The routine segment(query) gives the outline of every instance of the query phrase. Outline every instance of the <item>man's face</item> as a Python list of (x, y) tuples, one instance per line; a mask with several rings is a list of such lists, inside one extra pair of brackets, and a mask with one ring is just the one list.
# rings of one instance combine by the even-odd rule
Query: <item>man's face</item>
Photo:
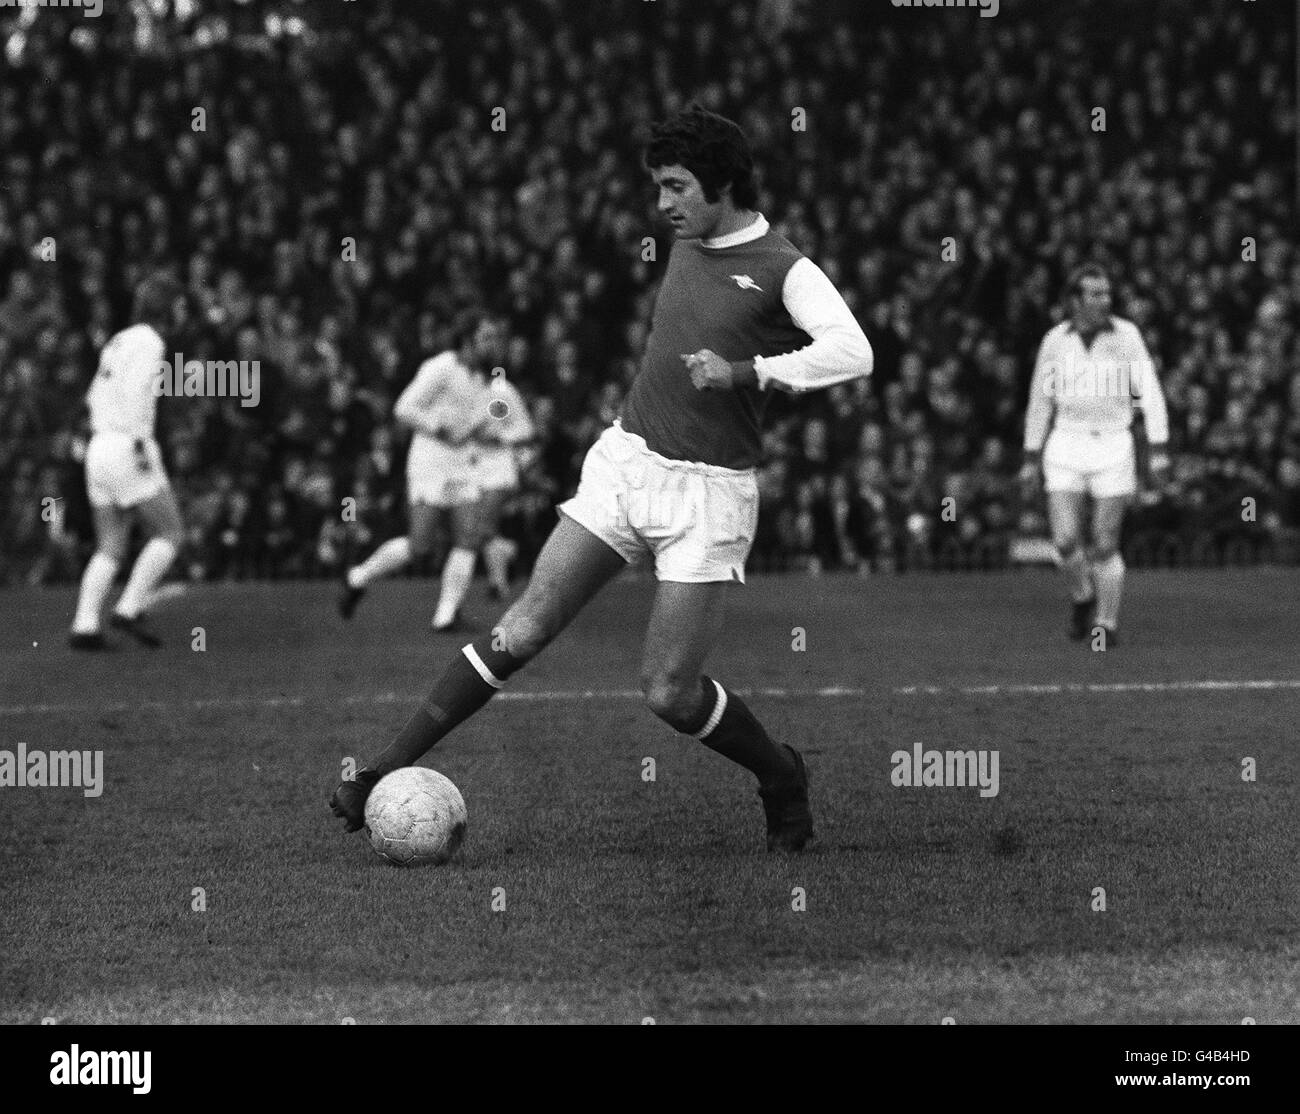
[(706, 200), (701, 184), (694, 174), (682, 166), (675, 164), (652, 169), (651, 173), (658, 191), (657, 207), (660, 214), (669, 220), (678, 239), (709, 238), (725, 213), (726, 201), (723, 193), (715, 203)]
[(488, 368), (500, 365), (504, 362), (507, 352), (507, 337), (502, 323), (491, 319), (485, 319), (479, 323), (474, 335), (473, 344), (475, 355), (481, 366)]
[(1084, 331), (1095, 331), (1105, 324), (1110, 312), (1111, 302), (1111, 294), (1109, 282), (1105, 278), (1093, 277), (1086, 277), (1081, 280), (1079, 292), (1074, 297), (1074, 313), (1076, 327)]

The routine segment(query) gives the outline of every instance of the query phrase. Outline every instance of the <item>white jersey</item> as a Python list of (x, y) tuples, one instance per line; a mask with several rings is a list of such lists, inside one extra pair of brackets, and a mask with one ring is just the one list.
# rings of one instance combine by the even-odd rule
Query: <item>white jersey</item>
[(159, 333), (148, 324), (136, 324), (115, 334), (104, 347), (96, 375), (87, 394), (92, 432), (97, 434), (118, 433), (136, 439), (153, 440), (158, 397), (156, 387), (165, 346)]
[(534, 431), (518, 391), (501, 377), (490, 381), (467, 366), (455, 351), (446, 351), (425, 361), (395, 404), (394, 415), (415, 429), (408, 459), (408, 474), (413, 480), (437, 476), (472, 477), (477, 487), (508, 487), (518, 482), (511, 445), (487, 445), (475, 439), (459, 446), (450, 445), (439, 435), (459, 435), (482, 423), (513, 443), (528, 440)]
[(1149, 443), (1162, 446), (1169, 438), (1166, 402), (1151, 359), (1138, 327), (1124, 318), (1112, 317), (1087, 348), (1071, 322), (1065, 321), (1048, 331), (1041, 344), (1033, 374), (1025, 424), (1024, 447), (1027, 451), (1041, 451), (1054, 420), (1055, 431), (1097, 437), (1126, 434), (1132, 423), (1132, 411), (1135, 404), (1143, 409)]
[(478, 447), (478, 465), (482, 486), (487, 489), (513, 488), (518, 486), (517, 446), (535, 437), (535, 429), (527, 412), (526, 404), (517, 389), (503, 377), (497, 377), (488, 387), (488, 411), (493, 419), (492, 430), (494, 435), (503, 439), (505, 443), (489, 443)]

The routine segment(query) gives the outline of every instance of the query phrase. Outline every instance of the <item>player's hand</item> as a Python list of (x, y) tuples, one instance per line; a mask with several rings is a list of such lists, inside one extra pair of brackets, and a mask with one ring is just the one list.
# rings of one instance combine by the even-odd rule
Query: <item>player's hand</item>
[(480, 443), (494, 446), (506, 443), (504, 418), (508, 415), (508, 406), (505, 406), (505, 413), (501, 413), (498, 406), (498, 416), (489, 410), (473, 427), (472, 434)]
[(138, 471), (144, 473), (148, 473), (153, 469), (150, 461), (145, 442), (141, 439), (136, 439), (133, 446), (135, 463)]
[(380, 779), (381, 774), (372, 770), (363, 769), (358, 771), (354, 780), (341, 782), (330, 798), (329, 804), (333, 813), (344, 820), (345, 831), (349, 833), (357, 831), (364, 826), (364, 816), (365, 804), (371, 790)]
[(1026, 454), (1026, 458), (1019, 472), (1019, 482), (1022, 488), (1029, 490), (1035, 489), (1039, 484), (1041, 476), (1041, 460), (1038, 454)]
[(734, 386), (734, 373), (730, 362), (708, 349), (704, 349), (692, 354), (683, 354), (682, 357), (690, 373), (693, 385), (697, 390), (716, 389), (729, 389)]
[(1150, 478), (1152, 486), (1162, 488), (1169, 482), (1171, 475), (1171, 462), (1168, 453), (1163, 450), (1153, 449), (1150, 454), (1149, 461)]
[(438, 435), (440, 440), (451, 447), (458, 448), (463, 446), (473, 439), (475, 435), (474, 428), (440, 426)]

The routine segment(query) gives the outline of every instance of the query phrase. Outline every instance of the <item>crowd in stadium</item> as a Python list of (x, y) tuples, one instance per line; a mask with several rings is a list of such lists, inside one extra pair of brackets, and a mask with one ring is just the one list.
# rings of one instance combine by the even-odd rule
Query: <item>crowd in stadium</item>
[(180, 571), (188, 577), (329, 575), (403, 526), (403, 435), (392, 425), (391, 404), (423, 358), (449, 345), (456, 311), (482, 300), (508, 316), (513, 337), (508, 368), (543, 436), (504, 524), (528, 561), (543, 541), (589, 445), (613, 417), (636, 368), (670, 238), (657, 223), (639, 144), (649, 122), (693, 100), (739, 121), (760, 154), (761, 210), (843, 290), (876, 351), (871, 380), (770, 406), (754, 570), (927, 567), (954, 553), (997, 564), (1014, 538), (1044, 534), (1040, 504), (1016, 485), (1027, 383), (1039, 341), (1059, 315), (1063, 275), (1086, 258), (1111, 268), (1120, 311), (1144, 330), (1169, 400), (1174, 479), (1140, 510), (1133, 527), (1192, 537), (1293, 544), (1300, 522), (1300, 258), (1288, 224), (1294, 200), (1293, 42), (1264, 5), (1149, 3), (1118, 33), (1112, 4), (1075, 2), (1056, 13), (891, 10), (874, 20), (833, 4), (602, 5), (506, 0), (493, 6), (444, 1), (420, 5), (177, 4), (178, 16), (153, 20), (142, 2), (84, 21), (75, 9), (0, 14), (0, 493), (0, 582), (72, 580), (84, 560), (90, 527), (79, 455), (86, 440), (82, 400), (104, 341), (123, 324), (138, 280), (169, 268), (187, 287), (190, 315), (167, 346), (190, 360), (259, 360), (261, 399), (162, 399), (158, 428), (189, 531)]

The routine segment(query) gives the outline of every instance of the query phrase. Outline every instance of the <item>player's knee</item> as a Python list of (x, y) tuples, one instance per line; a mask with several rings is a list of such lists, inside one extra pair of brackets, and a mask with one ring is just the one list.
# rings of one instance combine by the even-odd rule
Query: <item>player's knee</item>
[(1098, 563), (1107, 561), (1118, 553), (1118, 544), (1116, 540), (1101, 539), (1092, 547), (1091, 556), (1093, 561)]
[(516, 605), (509, 609), (499, 622), (494, 633), (499, 633), (505, 650), (514, 657), (527, 660), (537, 655), (558, 634), (558, 624), (542, 610), (522, 605), (526, 602), (521, 599)]
[(514, 560), (518, 555), (520, 549), (517, 542), (499, 535), (495, 535), (485, 542), (484, 547), (486, 553), (509, 560)]
[(647, 705), (656, 716), (678, 729), (698, 714), (700, 701), (700, 686), (698, 678), (688, 680), (668, 674), (648, 673), (642, 676), (642, 690)]
[(1078, 535), (1070, 534), (1062, 534), (1054, 537), (1054, 544), (1062, 560), (1070, 560), (1080, 552), (1080, 541)]
[(455, 538), (455, 547), (475, 552), (482, 548), (487, 539), (484, 532), (480, 529), (466, 528), (458, 532)]
[(174, 550), (179, 552), (183, 544), (184, 538), (183, 530), (179, 524), (165, 529), (157, 536), (163, 541), (171, 545)]
[(127, 554), (127, 544), (126, 539), (110, 538), (101, 540), (98, 544), (96, 550), (97, 555), (112, 562), (117, 566), (125, 561)]

